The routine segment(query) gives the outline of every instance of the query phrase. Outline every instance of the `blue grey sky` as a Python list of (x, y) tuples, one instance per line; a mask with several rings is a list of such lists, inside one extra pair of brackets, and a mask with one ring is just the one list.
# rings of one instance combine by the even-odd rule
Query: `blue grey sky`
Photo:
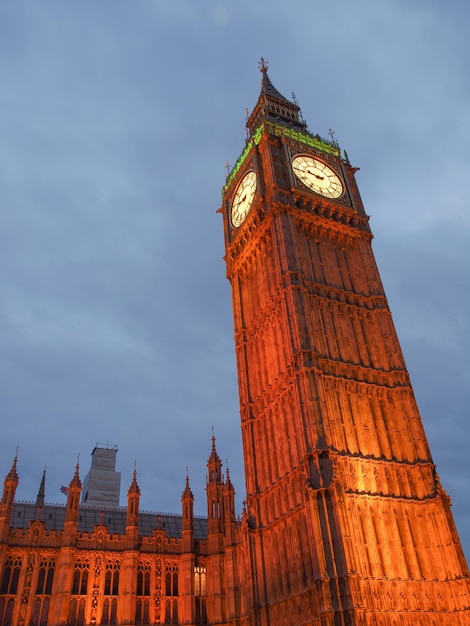
[(218, 210), (227, 161), (233, 165), (244, 147), (246, 109), (252, 110), (260, 91), (259, 58), (266, 57), (272, 82), (287, 98), (294, 92), (311, 132), (327, 137), (330, 127), (353, 164), (360, 167), (357, 178), (375, 238), (373, 245), (438, 472), (453, 501), (453, 510), (466, 553), (470, 556), (469, 446), (470, 354), (470, 174), (469, 4), (460, 1), (414, 0), (320, 0), (211, 2), (207, 0), (87, 0), (38, 2), (26, 0), (0, 3), (0, 400), (1, 406), (0, 477), (7, 473), (19, 445), (19, 500), (35, 499), (43, 468), (47, 466), (46, 502), (65, 502), (59, 486), (70, 482), (79, 453), (82, 478), (89, 468), (91, 451), (97, 442), (117, 444), (123, 503), (136, 460), (142, 509), (179, 512), (187, 466), (198, 514), (205, 514), (205, 475), (213, 426), (221, 459), (228, 459), (240, 512), (244, 491), (230, 292), (225, 276), (222, 222)]

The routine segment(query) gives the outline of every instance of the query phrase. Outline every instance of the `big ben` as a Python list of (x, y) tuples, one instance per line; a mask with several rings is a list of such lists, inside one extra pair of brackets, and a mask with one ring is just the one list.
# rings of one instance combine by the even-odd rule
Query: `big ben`
[(470, 624), (470, 594), (468, 570), (451, 514), (449, 497), (440, 485), (372, 250), (372, 236), (355, 178), (355, 169), (335, 141), (327, 141), (309, 131), (296, 102), (287, 99), (272, 85), (263, 59), (261, 94), (247, 122), (248, 136), (243, 152), (226, 179), (221, 210), (224, 220), (227, 274), (231, 284), (246, 484), (244, 551), (247, 592), (244, 613), (249, 623), (257, 626), (312, 625), (318, 626), (387, 625), (447, 625)]

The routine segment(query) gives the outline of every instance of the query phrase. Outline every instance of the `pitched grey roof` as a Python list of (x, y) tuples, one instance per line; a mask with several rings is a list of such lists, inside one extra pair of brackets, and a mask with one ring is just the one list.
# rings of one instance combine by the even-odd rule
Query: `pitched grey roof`
[[(125, 534), (127, 511), (126, 507), (112, 508), (98, 508), (82, 505), (79, 510), (79, 517), (78, 528), (79, 532), (93, 532), (95, 526), (101, 523), (107, 526), (110, 534)], [(170, 538), (177, 538), (182, 536), (182, 519), (180, 515), (139, 512), (139, 534), (146, 536), (152, 536), (153, 530), (159, 528), (165, 531)], [(37, 520), (37, 508), (34, 503), (24, 502), (18, 502), (14, 504), (11, 522), (12, 528), (27, 529), (32, 521)], [(40, 511), (40, 520), (44, 522), (47, 530), (59, 531), (64, 528), (66, 507), (62, 505), (56, 505), (46, 504)], [(194, 517), (194, 531), (196, 539), (207, 539), (207, 519), (202, 517)]]

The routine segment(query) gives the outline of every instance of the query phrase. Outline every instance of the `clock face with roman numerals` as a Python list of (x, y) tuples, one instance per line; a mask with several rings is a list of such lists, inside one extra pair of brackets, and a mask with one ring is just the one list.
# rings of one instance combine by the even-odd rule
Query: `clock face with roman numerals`
[(244, 176), (239, 185), (236, 192), (232, 203), (231, 214), (231, 219), (233, 227), (239, 227), (245, 219), (251, 207), (255, 196), (257, 184), (256, 176), (255, 172), (251, 171)]
[(328, 166), (321, 160), (305, 155), (295, 157), (292, 161), (292, 166), (295, 176), (307, 187), (313, 191), (328, 198), (337, 198), (341, 196), (343, 192), (343, 185), (338, 175)]

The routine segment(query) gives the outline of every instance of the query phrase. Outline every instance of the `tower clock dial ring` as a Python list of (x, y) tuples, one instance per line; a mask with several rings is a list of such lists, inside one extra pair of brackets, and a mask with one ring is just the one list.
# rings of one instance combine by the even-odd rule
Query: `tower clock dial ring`
[(295, 175), (306, 187), (319, 194), (332, 199), (340, 197), (343, 192), (343, 185), (338, 175), (328, 166), (323, 161), (306, 155), (295, 156), (292, 162), (292, 168)]
[(234, 227), (239, 227), (245, 219), (251, 207), (256, 193), (257, 181), (255, 172), (251, 171), (246, 174), (241, 181), (237, 189), (232, 202), (231, 213), (231, 222)]

